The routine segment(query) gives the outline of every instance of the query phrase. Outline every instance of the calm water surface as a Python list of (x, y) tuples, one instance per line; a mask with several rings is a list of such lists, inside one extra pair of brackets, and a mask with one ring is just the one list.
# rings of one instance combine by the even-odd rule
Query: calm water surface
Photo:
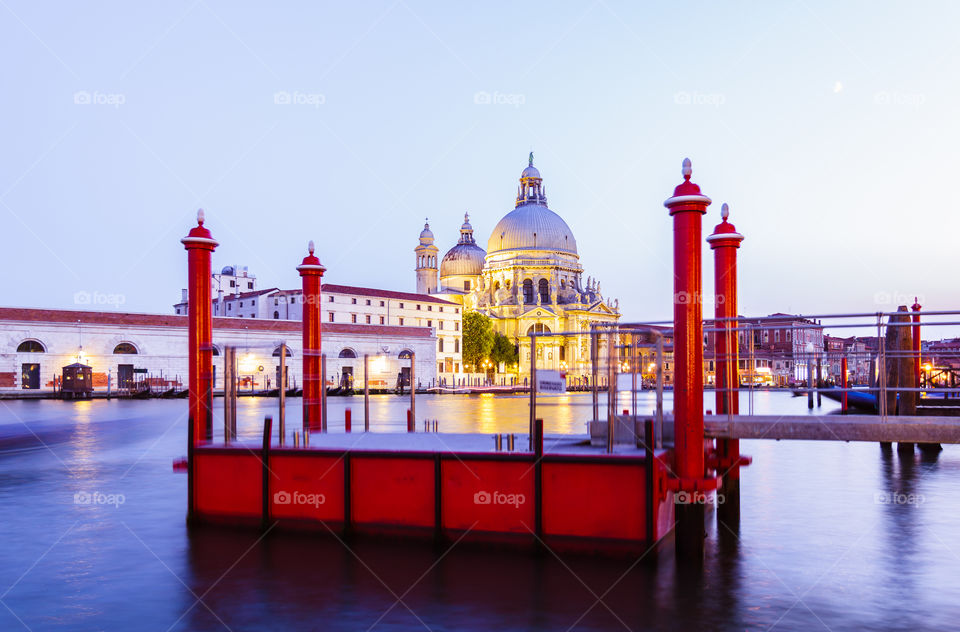
[[(185, 401), (109, 402), (0, 401), (0, 504), (3, 518), (0, 551), (0, 630), (408, 630), (514, 630), (621, 629), (642, 630), (957, 630), (960, 622), (960, 449), (949, 445), (934, 459), (883, 454), (876, 444), (745, 441), (741, 450), (755, 459), (742, 473), (742, 525), (736, 536), (711, 515), (704, 571), (677, 572), (670, 543), (640, 560), (522, 553), (461, 545), (437, 549), (428, 544), (361, 539), (348, 547), (331, 536), (281, 534), (260, 539), (250, 532), (185, 527), (186, 476), (172, 472), (171, 462), (185, 453)], [(417, 399), (417, 419), (436, 418), (445, 432), (526, 432), (528, 413), (526, 397), (422, 396)], [(547, 432), (583, 433), (590, 396), (575, 395), (542, 402)], [(372, 428), (382, 432), (403, 430), (407, 399), (382, 395), (371, 399)], [(243, 437), (258, 438), (264, 414), (275, 411), (276, 400), (250, 398), (239, 402), (238, 425)], [(806, 401), (781, 392), (756, 394), (756, 413), (807, 414)], [(355, 427), (362, 426), (362, 399), (330, 398), (331, 430), (342, 429), (343, 409), (352, 407)], [(299, 427), (299, 399), (289, 400), (288, 429)], [(645, 393), (638, 409), (648, 411), (654, 403)], [(835, 409), (825, 400), (822, 413)]]

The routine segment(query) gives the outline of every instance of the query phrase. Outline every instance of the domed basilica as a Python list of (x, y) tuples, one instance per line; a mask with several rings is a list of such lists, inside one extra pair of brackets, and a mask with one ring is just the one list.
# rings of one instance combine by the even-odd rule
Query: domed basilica
[[(433, 294), (462, 305), (465, 311), (476, 310), (491, 317), (495, 329), (520, 345), (520, 373), (528, 373), (530, 364), (529, 332), (588, 332), (592, 323), (615, 323), (620, 317), (618, 301), (610, 301), (602, 295), (599, 282), (589, 277), (585, 281), (573, 232), (560, 216), (549, 209), (540, 173), (534, 165), (531, 152), (528, 165), (521, 174), (515, 208), (498, 222), (487, 241), (486, 251), (476, 243), (469, 215), (465, 215), (457, 244), (448, 250), (439, 263), (439, 285), (437, 260), (438, 250), (428, 223), (420, 235), (420, 242), (416, 249), (417, 292)], [(537, 368), (585, 371), (589, 363), (589, 341), (587, 336), (537, 338)]]

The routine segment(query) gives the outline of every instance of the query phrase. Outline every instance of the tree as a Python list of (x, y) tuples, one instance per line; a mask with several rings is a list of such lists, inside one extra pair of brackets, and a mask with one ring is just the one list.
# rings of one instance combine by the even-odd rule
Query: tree
[(507, 366), (518, 362), (518, 353), (515, 344), (506, 336), (498, 332), (494, 334), (490, 357), (491, 361), (497, 364), (502, 363)]
[(494, 337), (492, 322), (488, 316), (475, 311), (464, 311), (462, 322), (463, 333), (462, 338), (462, 355), (464, 365), (476, 369), (489, 355), (493, 345)]

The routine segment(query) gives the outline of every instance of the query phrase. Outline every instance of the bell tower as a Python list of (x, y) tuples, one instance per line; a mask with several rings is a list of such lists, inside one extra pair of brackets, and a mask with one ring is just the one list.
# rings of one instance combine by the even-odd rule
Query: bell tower
[(434, 237), (427, 220), (419, 238), (419, 245), (415, 248), (416, 262), (417, 292), (423, 294), (437, 293), (438, 281), (438, 268), (437, 259), (438, 249), (434, 244)]

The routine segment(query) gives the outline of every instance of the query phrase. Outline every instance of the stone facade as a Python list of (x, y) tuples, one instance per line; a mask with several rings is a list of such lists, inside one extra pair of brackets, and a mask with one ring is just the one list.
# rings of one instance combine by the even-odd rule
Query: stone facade
[[(105, 391), (109, 377), (113, 389), (121, 385), (121, 375), (137, 369), (135, 380), (151, 380), (156, 388), (183, 388), (187, 380), (187, 320), (186, 316), (12, 308), (0, 308), (0, 390), (20, 390), (34, 385), (39, 389), (51, 389), (63, 366), (79, 361), (93, 368), (95, 389)], [(434, 383), (437, 376), (436, 339), (431, 329), (417, 326), (333, 324), (324, 323), (322, 345), (327, 361), (326, 380), (332, 387), (347, 373), (362, 381), (364, 353), (370, 356), (371, 384), (377, 388), (393, 388), (403, 367), (409, 366), (409, 360), (399, 357), (411, 351), (415, 354), (417, 383), (427, 385)], [(276, 387), (280, 343), (289, 345), (288, 386), (302, 385), (301, 322), (265, 319), (213, 318), (213, 331), (216, 390), (223, 387), (222, 349), (227, 345), (236, 346), (241, 387), (259, 389)]]

